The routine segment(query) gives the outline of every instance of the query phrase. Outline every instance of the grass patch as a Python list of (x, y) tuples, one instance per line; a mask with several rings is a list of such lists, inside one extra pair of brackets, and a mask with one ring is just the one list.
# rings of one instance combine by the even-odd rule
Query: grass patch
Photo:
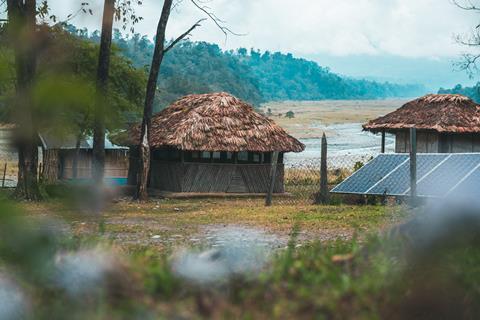
[(378, 232), (405, 219), (405, 212), (398, 207), (339, 205), (324, 206), (306, 205), (276, 205), (266, 208), (261, 199), (195, 199), (191, 200), (162, 200), (145, 203), (122, 201), (111, 206), (101, 215), (83, 212), (68, 204), (54, 200), (41, 203), (27, 203), (23, 204), (31, 217), (50, 217), (61, 219), (72, 234), (79, 238), (84, 237), (93, 237), (111, 244), (127, 254), (151, 250), (157, 254), (167, 254), (179, 247), (200, 245), (207, 242), (208, 230), (219, 229), (232, 225), (255, 228), (278, 236), (285, 246), (292, 229), (296, 226), (300, 233), (299, 239), (300, 243), (316, 241), (334, 241), (338, 239), (348, 240), (358, 233), (363, 240), (363, 235), (369, 232)]

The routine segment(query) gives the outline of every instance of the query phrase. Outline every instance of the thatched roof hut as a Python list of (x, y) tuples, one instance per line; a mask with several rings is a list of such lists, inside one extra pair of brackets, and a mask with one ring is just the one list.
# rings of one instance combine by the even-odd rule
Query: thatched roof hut
[(363, 125), (364, 130), (374, 132), (388, 132), (396, 135), (396, 152), (408, 152), (409, 146), (409, 137), (408, 130), (413, 127), (418, 130), (417, 141), (419, 152), (476, 152), (480, 147), (480, 141), (476, 141), (480, 138), (480, 106), (468, 97), (456, 94), (430, 94), (409, 102), (398, 109), (386, 115), (370, 121)]
[[(81, 138), (77, 151), (77, 138), (71, 134), (65, 134), (61, 135), (46, 131), (39, 134), (39, 141), (42, 149), (43, 179), (49, 182), (55, 182), (58, 180), (89, 180), (92, 178), (93, 152), (93, 138), (89, 136)], [(114, 144), (105, 136), (105, 163), (104, 174), (107, 183), (121, 183), (125, 184), (126, 177), (128, 173), (128, 147), (120, 146)]]
[[(283, 192), (283, 152), (301, 152), (306, 147), (270, 119), (256, 112), (252, 106), (227, 93), (218, 93), (189, 95), (178, 100), (162, 111), (153, 116), (149, 140), (152, 151), (152, 163), (150, 175), (150, 187), (164, 190), (180, 192), (241, 192), (258, 193), (267, 191), (269, 182), (269, 171), (273, 152), (280, 152), (275, 192)], [(136, 125), (131, 131), (132, 142), (129, 181), (135, 183), (138, 167), (136, 162), (139, 156), (135, 146), (139, 144), (140, 136), (140, 126)]]
[(480, 109), (479, 105), (469, 98), (458, 94), (430, 94), (407, 103), (397, 110), (386, 115), (370, 121), (363, 126), (366, 131), (378, 132), (383, 130), (390, 131), (396, 131), (399, 129), (407, 129), (414, 126), (417, 130), (432, 130), (438, 132), (461, 133), (476, 133), (480, 132)]
[[(304, 150), (305, 146), (287, 133), (270, 119), (254, 111), (252, 106), (225, 92), (220, 93), (188, 95), (178, 100), (167, 108), (153, 116), (151, 129), (150, 146), (154, 148), (169, 146), (182, 150), (197, 151), (220, 151), (237, 152), (244, 151), (267, 152), (277, 151), (282, 152), (300, 152)], [(135, 144), (139, 144), (140, 126), (135, 126), (132, 131)]]

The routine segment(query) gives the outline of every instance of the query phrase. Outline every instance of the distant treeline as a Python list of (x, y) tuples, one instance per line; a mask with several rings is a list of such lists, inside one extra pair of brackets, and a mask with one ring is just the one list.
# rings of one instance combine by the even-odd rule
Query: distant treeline
[[(192, 93), (204, 93), (218, 91), (226, 91), (257, 105), (263, 102), (275, 100), (311, 100), (334, 99), (376, 99), (396, 97), (411, 97), (423, 94), (426, 90), (420, 85), (404, 85), (346, 78), (338, 75), (312, 61), (294, 57), (291, 53), (286, 54), (278, 52), (272, 53), (268, 51), (262, 52), (258, 50), (241, 48), (237, 50), (224, 51), (217, 45), (204, 42), (195, 42), (185, 41), (166, 55), (159, 80), (159, 87), (162, 92), (161, 103), (166, 104), (181, 96)], [(120, 48), (124, 55), (131, 59), (134, 65), (141, 68), (150, 66), (154, 43), (145, 36), (135, 34), (126, 38), (116, 29), (113, 42)], [(91, 33), (84, 29), (80, 30), (68, 25), (68, 31), (97, 42), (100, 36), (98, 31)]]
[(448, 89), (440, 88), (438, 92), (438, 93), (443, 94), (460, 94), (469, 97), (473, 100), (478, 103), (480, 103), (480, 96), (479, 92), (480, 88), (480, 83), (478, 83), (473, 87), (462, 87), (462, 85), (458, 84), (453, 88), (452, 89)]

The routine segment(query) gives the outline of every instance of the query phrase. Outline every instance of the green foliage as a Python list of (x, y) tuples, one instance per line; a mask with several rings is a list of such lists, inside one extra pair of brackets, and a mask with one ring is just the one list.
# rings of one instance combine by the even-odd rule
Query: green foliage
[(294, 112), (290, 110), (291, 111), (286, 112), (285, 117), (290, 118), (294, 118), (295, 116)]
[(357, 171), (364, 166), (364, 163), (362, 161), (359, 161), (355, 162), (353, 170), (354, 172)]
[(14, 78), (15, 71), (14, 70), (14, 60), (13, 55), (10, 49), (0, 45), (0, 122), (7, 122), (11, 115), (10, 114), (8, 106), (11, 100), (14, 89), (12, 78)]
[[(33, 88), (32, 97), (35, 107), (35, 119), (37, 127), (41, 130), (56, 131), (63, 134), (68, 133), (86, 135), (92, 131), (93, 107), (96, 99), (102, 99), (106, 115), (106, 126), (109, 131), (125, 128), (125, 123), (139, 119), (142, 108), (146, 83), (146, 72), (134, 67), (131, 62), (114, 49), (111, 56), (110, 79), (107, 97), (97, 97), (95, 84), (99, 46), (91, 41), (82, 40), (78, 37), (67, 32), (60, 26), (50, 28), (43, 26), (39, 35), (49, 39), (38, 53), (38, 67), (37, 78)], [(8, 62), (0, 64), (0, 76), (5, 73), (1, 71), (13, 68), (12, 53), (5, 47), (1, 48), (7, 53), (3, 55)], [(0, 87), (0, 98), (7, 100), (12, 91), (14, 77), (10, 77), (8, 84), (2, 83), (4, 87)], [(9, 104), (0, 105), (3, 114), (8, 114)]]
[(180, 281), (174, 274), (166, 255), (160, 255), (160, 256), (153, 251), (149, 250), (135, 253), (133, 257), (139, 270), (144, 276), (144, 285), (149, 294), (164, 299), (171, 299), (180, 288)]

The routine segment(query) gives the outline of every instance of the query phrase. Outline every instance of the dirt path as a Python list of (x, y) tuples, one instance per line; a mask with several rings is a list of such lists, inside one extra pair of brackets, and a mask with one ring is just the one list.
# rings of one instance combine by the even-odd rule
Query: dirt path
[(63, 228), (72, 234), (82, 237), (99, 237), (127, 251), (133, 251), (142, 249), (167, 250), (178, 247), (203, 246), (212, 246), (233, 234), (240, 239), (245, 235), (253, 233), (259, 234), (259, 241), (270, 247), (279, 248), (287, 245), (293, 229), (298, 229), (297, 240), (299, 245), (314, 240), (327, 241), (351, 238), (355, 232), (362, 233), (375, 232), (403, 219), (402, 211), (396, 207), (366, 206), (345, 206), (281, 205), (265, 208), (262, 201), (242, 199), (244, 200), (165, 200), (143, 204), (126, 201), (121, 201), (115, 204), (100, 218), (95, 215), (81, 213), (77, 210), (60, 205), (27, 205), (30, 214), (40, 217), (55, 218), (51, 221), (62, 221)]

